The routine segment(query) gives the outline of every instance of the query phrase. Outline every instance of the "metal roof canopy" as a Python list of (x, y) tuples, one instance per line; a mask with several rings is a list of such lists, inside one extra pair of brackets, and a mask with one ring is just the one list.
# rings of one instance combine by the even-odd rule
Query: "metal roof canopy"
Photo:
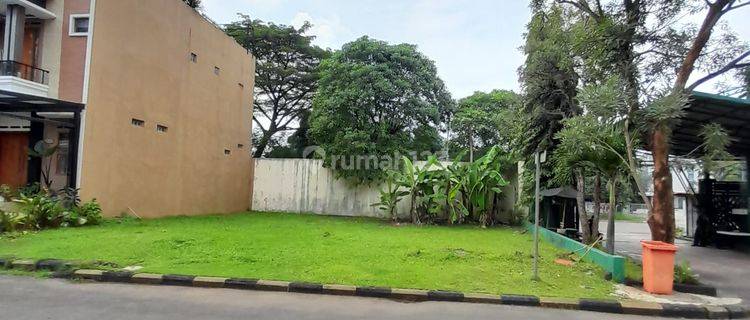
[(84, 108), (84, 104), (43, 97), (13, 92), (4, 90), (0, 90), (0, 112), (81, 112)]
[(671, 154), (679, 156), (689, 155), (692, 151), (692, 155), (700, 155), (703, 150), (697, 150), (703, 143), (700, 133), (704, 125), (710, 123), (717, 123), (727, 130), (732, 141), (727, 150), (736, 157), (750, 156), (750, 100), (700, 92), (692, 92), (688, 106), (685, 110), (686, 114), (673, 129), (671, 141)]

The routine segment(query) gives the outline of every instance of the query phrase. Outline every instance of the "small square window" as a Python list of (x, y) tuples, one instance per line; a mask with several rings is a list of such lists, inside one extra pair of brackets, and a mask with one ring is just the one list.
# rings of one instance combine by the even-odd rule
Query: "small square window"
[(190, 53), (190, 61), (194, 63), (197, 63), (198, 57), (196, 53)]
[(70, 14), (69, 31), (69, 36), (87, 36), (89, 32), (90, 19), (88, 14)]
[(217, 75), (221, 74), (220, 73), (220, 68), (218, 67), (214, 67), (214, 73)]
[(143, 127), (145, 125), (145, 121), (139, 119), (133, 118), (131, 120), (131, 124), (135, 126)]
[(229, 155), (231, 154), (231, 150), (227, 149), (225, 149), (224, 152), (225, 155)]
[(244, 89), (244, 84), (242, 83), (238, 83), (239, 87)]
[(244, 145), (243, 144), (239, 144), (237, 145), (238, 149), (240, 149), (244, 148)]
[(156, 131), (162, 133), (166, 133), (168, 131), (168, 127), (163, 125), (158, 125), (157, 123), (156, 130)]

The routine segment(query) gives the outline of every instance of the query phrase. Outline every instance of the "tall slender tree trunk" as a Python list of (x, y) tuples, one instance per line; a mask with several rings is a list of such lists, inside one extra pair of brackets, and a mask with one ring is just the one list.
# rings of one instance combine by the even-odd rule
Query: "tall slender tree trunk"
[(611, 176), (608, 181), (609, 193), (609, 210), (608, 217), (607, 234), (606, 249), (608, 253), (613, 254), (615, 253), (614, 240), (615, 242), (615, 217), (616, 195), (616, 176)]
[(591, 222), (590, 227), (590, 234), (594, 242), (598, 238), (599, 232), (599, 227), (598, 225), (600, 217), (601, 211), (601, 174), (596, 174), (594, 182), (594, 193), (593, 198), (594, 204), (593, 213), (590, 218)]
[(580, 227), (582, 235), (582, 239), (585, 244), (591, 244), (596, 239), (592, 239), (590, 224), (590, 220), (586, 211), (584, 194), (585, 190), (585, 178), (581, 169), (575, 169), (575, 174), (577, 191), (576, 199), (576, 203), (578, 211)]
[(653, 208), (649, 216), (648, 221), (652, 236), (652, 240), (674, 243), (674, 233), (675, 227), (674, 208), (672, 182), (668, 159), (669, 155), (669, 140), (665, 132), (667, 128), (657, 127), (652, 131), (651, 140), (652, 156), (654, 164), (653, 180), (654, 192), (652, 204)]
[(469, 142), (469, 162), (473, 162), (474, 160), (474, 141), (473, 130), (470, 129)]

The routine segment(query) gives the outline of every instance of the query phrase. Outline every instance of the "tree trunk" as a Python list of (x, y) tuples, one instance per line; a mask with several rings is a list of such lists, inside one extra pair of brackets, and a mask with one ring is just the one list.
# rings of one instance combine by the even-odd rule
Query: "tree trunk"
[(270, 141), (271, 136), (273, 135), (272, 131), (268, 130), (270, 131), (265, 132), (256, 146), (255, 145), (256, 149), (253, 155), (254, 158), (261, 158), (263, 155)]
[(613, 254), (615, 253), (614, 240), (615, 242), (615, 216), (616, 194), (616, 177), (610, 177), (608, 182), (609, 190), (609, 210), (608, 217), (607, 234), (606, 249), (608, 253)]
[(599, 227), (598, 225), (601, 213), (601, 175), (597, 174), (595, 177), (594, 186), (594, 191), (593, 200), (594, 204), (593, 213), (591, 217), (588, 218), (591, 220), (590, 227), (590, 234), (592, 239), (592, 243), (598, 238), (599, 234)]
[(590, 232), (591, 229), (589, 224), (590, 220), (586, 212), (584, 195), (585, 189), (585, 178), (581, 170), (582, 169), (576, 169), (575, 173), (577, 188), (577, 193), (576, 197), (579, 220), (582, 235), (582, 239), (585, 244), (589, 244), (593, 243), (592, 236)]
[(688, 51), (678, 72), (674, 87), (674, 91), (677, 92), (684, 90), (687, 82), (694, 69), (694, 64), (700, 56), (702, 51), (710, 39), (713, 29), (721, 17), (723, 8), (732, 2), (732, 0), (718, 0), (714, 3), (709, 5), (709, 9), (697, 34), (689, 51)]
[(419, 213), (416, 207), (416, 202), (417, 196), (416, 198), (416, 193), (412, 192), (411, 197), (411, 204), (410, 211), (412, 219), (412, 223), (415, 224), (420, 224), (421, 222), (419, 218)]
[(474, 143), (473, 132), (474, 131), (470, 130), (469, 141), (469, 162), (473, 162), (474, 160)]
[(654, 164), (653, 181), (654, 189), (654, 193), (652, 202), (653, 206), (648, 219), (648, 223), (650, 227), (653, 240), (673, 243), (674, 239), (675, 221), (674, 217), (672, 179), (669, 166), (669, 141), (667, 136), (663, 127), (657, 127), (653, 129), (651, 140), (652, 156)]

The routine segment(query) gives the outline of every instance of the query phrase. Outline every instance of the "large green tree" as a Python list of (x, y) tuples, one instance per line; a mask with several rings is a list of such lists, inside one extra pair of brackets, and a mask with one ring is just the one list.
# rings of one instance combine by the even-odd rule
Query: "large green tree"
[(526, 40), (523, 50), (526, 56), (526, 60), (520, 71), (520, 77), (526, 109), (532, 116), (530, 127), (532, 131), (527, 142), (527, 154), (547, 149), (551, 151), (555, 146), (554, 136), (562, 127), (562, 120), (580, 114), (581, 110), (577, 105), (575, 100), (579, 78), (575, 70), (574, 58), (571, 53), (571, 39), (566, 25), (564, 11), (556, 6), (548, 10), (538, 5), (532, 5), (533, 16), (527, 27)]
[(248, 15), (240, 15), (241, 20), (226, 25), (226, 32), (251, 52), (256, 59), (256, 70), (254, 94), (254, 108), (253, 119), (255, 127), (260, 131), (255, 146), (254, 157), (258, 158), (264, 156), (269, 145), (278, 134), (296, 129), (302, 116), (310, 110), (319, 77), (317, 68), (322, 60), (331, 54), (327, 51), (312, 44), (314, 37), (305, 34), (312, 27), (308, 22), (299, 28), (251, 19)]
[[(321, 76), (311, 118), (311, 133), (315, 142), (325, 150), (325, 165), (336, 170), (340, 176), (363, 182), (376, 180), (382, 177), (384, 171), (382, 166), (375, 166), (371, 158), (395, 157), (397, 152), (404, 156), (412, 152), (430, 151), (414, 149), (420, 145), (439, 145), (438, 130), (444, 130), (444, 121), (454, 104), (442, 80), (438, 77), (435, 63), (419, 52), (414, 45), (405, 44), (393, 45), (366, 37), (344, 45), (342, 49), (321, 63)], [(367, 165), (356, 160), (368, 156)], [(398, 159), (391, 159), (392, 164)]]
[[(574, 48), (580, 48), (579, 60), (596, 82), (609, 75), (617, 75), (621, 80), (627, 109), (623, 117), (623, 135), (628, 145), (627, 163), (632, 173), (637, 166), (637, 160), (633, 151), (636, 146), (634, 141), (642, 137), (646, 148), (650, 149), (654, 164), (653, 182), (654, 186), (653, 202), (645, 196), (645, 186), (639, 185), (639, 192), (650, 210), (649, 221), (653, 240), (674, 241), (674, 215), (672, 185), (669, 161), (669, 148), (670, 130), (673, 124), (682, 114), (687, 94), (702, 84), (731, 71), (747, 66), (747, 59), (750, 55), (745, 44), (733, 33), (722, 28), (715, 32), (721, 18), (731, 11), (744, 7), (749, 3), (735, 0), (696, 1), (682, 0), (555, 0), (537, 2), (562, 4), (576, 16), (581, 30), (573, 40)], [(692, 14), (700, 14), (703, 18), (699, 27), (684, 23), (683, 18)], [(705, 75), (687, 84), (696, 69)]]
[[(579, 78), (575, 68), (576, 64), (572, 52), (571, 35), (565, 12), (558, 6), (546, 7), (541, 3), (534, 2), (531, 6), (533, 16), (527, 26), (526, 41), (523, 50), (526, 56), (526, 61), (519, 71), (524, 100), (525, 109), (530, 118), (528, 123), (523, 151), (525, 158), (529, 160), (534, 152), (546, 150), (553, 158), (558, 142), (555, 135), (563, 128), (563, 120), (580, 114), (581, 110), (575, 100)], [(575, 172), (578, 192), (577, 204), (581, 218), (586, 218), (584, 195), (585, 188), (583, 168), (578, 168)], [(533, 161), (526, 161), (523, 179), (525, 201), (530, 201), (532, 195), (534, 167)], [(542, 184), (550, 186), (555, 184), (550, 173), (552, 170), (550, 161), (542, 165)]]
[(468, 150), (469, 162), (482, 156), (492, 147), (498, 145), (508, 148), (514, 139), (512, 130), (516, 124), (511, 121), (517, 120), (517, 113), (521, 103), (520, 96), (512, 91), (504, 90), (494, 90), (488, 93), (477, 92), (458, 101), (457, 108), (451, 119), (450, 124), (453, 136), (451, 137), (452, 147), (457, 147), (461, 150)]

